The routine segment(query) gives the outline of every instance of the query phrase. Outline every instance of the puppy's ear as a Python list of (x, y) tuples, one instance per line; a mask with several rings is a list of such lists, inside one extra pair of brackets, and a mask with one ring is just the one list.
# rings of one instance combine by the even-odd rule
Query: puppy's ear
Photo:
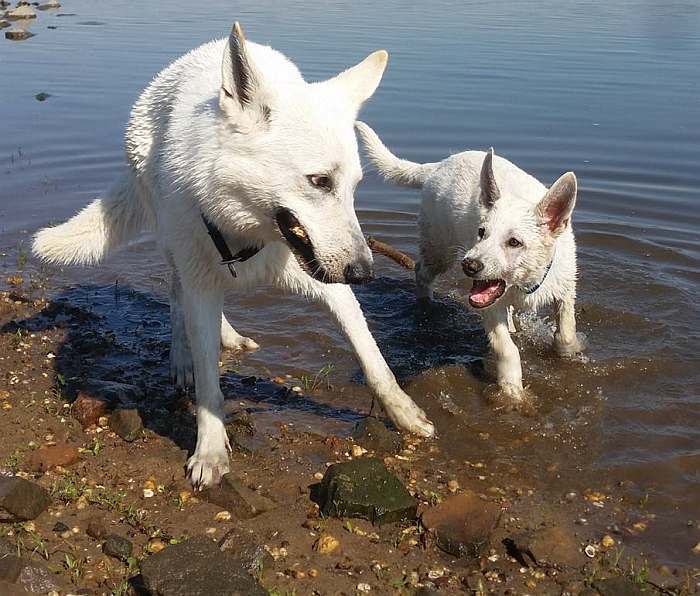
[(537, 205), (536, 212), (541, 221), (548, 227), (550, 233), (555, 236), (560, 234), (565, 229), (569, 222), (576, 202), (577, 192), (577, 180), (574, 172), (567, 172), (558, 179), (550, 188)]
[(224, 50), (222, 65), (222, 80), (220, 98), (221, 108), (230, 109), (242, 109), (257, 108), (266, 114), (268, 110), (261, 101), (262, 78), (251, 59), (247, 50), (245, 36), (239, 23), (235, 22)]
[(486, 154), (482, 166), (480, 176), (480, 190), (481, 188), (480, 198), (485, 207), (490, 209), (500, 197), (500, 191), (497, 184), (493, 170), (493, 161), (494, 151), (491, 147)]
[(335, 88), (349, 99), (354, 108), (358, 111), (363, 103), (373, 95), (381, 80), (388, 61), (388, 53), (384, 50), (377, 50), (371, 54), (360, 63), (344, 71), (325, 83)]

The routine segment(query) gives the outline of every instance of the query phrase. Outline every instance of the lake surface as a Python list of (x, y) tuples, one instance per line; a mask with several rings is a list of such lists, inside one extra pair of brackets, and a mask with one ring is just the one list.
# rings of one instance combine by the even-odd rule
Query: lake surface
[[(21, 43), (0, 40), (0, 244), (7, 272), (16, 265), (17, 249), (38, 227), (65, 219), (108, 185), (123, 159), (122, 136), (131, 104), (153, 75), (178, 56), (201, 43), (227, 34), (233, 19), (240, 19), (250, 39), (272, 45), (292, 58), (310, 81), (330, 76), (382, 46), (391, 52), (383, 84), (361, 114), (401, 157), (433, 162), (462, 149), (490, 147), (548, 184), (566, 170), (575, 170), (581, 187), (574, 223), (579, 245), (579, 326), (588, 339), (587, 357), (570, 363), (555, 359), (545, 350), (552, 326), (549, 318), (524, 317), (521, 338), (525, 378), (541, 399), (534, 417), (496, 412), (483, 396), (485, 382), (477, 372), (486, 346), (477, 317), (462, 306), (458, 275), (441, 283), (438, 305), (424, 313), (415, 309), (411, 277), (381, 257), (377, 257), (378, 280), (357, 290), (387, 360), (439, 427), (444, 466), (482, 459), (496, 470), (518, 468), (533, 486), (552, 491), (624, 482), (656, 517), (646, 532), (627, 540), (662, 561), (691, 564), (700, 520), (700, 308), (700, 5), (694, 0), (548, 1), (436, 1), (417, 5), (395, 2), (280, 2), (258, 1), (234, 14), (231, 3), (142, 2), (66, 0), (61, 10), (44, 13), (30, 26), (37, 36)], [(262, 290), (229, 298), (228, 309), (234, 325), (264, 348), (236, 365), (240, 373), (311, 375), (332, 363), (328, 377), (336, 389), (320, 391), (299, 407), (261, 403), (258, 418), (271, 426), (282, 421), (319, 431), (347, 432), (352, 422), (369, 409), (370, 399), (351, 354), (333, 326), (304, 301)], [(167, 272), (147, 237), (97, 269), (52, 271), (54, 284), (62, 294), (109, 314), (115, 280), (139, 298), (123, 303), (113, 324), (124, 339), (147, 318), (157, 323), (145, 334), (167, 339)], [(384, 185), (370, 172), (357, 191), (357, 206), (364, 231), (415, 255), (417, 193)], [(51, 94), (43, 103), (33, 98), (39, 91)]]

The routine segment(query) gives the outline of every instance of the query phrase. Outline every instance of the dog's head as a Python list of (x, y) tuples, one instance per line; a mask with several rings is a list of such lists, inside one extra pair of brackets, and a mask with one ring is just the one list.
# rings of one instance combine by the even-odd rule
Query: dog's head
[(555, 240), (569, 225), (577, 194), (577, 181), (573, 172), (565, 173), (551, 186), (533, 207), (530, 201), (520, 200), (516, 197), (502, 196), (493, 168), (493, 148), (485, 155), (480, 176), (480, 222), (473, 247), (467, 253), (462, 263), (463, 272), (474, 280), (469, 299), (471, 306), (478, 308), (484, 308), (492, 305), (499, 300), (510, 286), (530, 287), (542, 280), (552, 259)]
[(331, 283), (360, 283), (372, 277), (373, 259), (362, 233), (354, 209), (354, 191), (362, 175), (353, 123), (361, 106), (373, 93), (381, 80), (387, 61), (387, 52), (379, 50), (357, 65), (326, 81), (315, 83), (305, 83), (292, 63), (274, 50), (245, 41), (240, 25), (236, 24), (225, 47), (219, 107), (223, 121), (221, 146), (223, 150), (216, 169), (231, 203), (231, 215), (263, 242), (281, 240), (287, 244), (304, 270), (315, 279)]

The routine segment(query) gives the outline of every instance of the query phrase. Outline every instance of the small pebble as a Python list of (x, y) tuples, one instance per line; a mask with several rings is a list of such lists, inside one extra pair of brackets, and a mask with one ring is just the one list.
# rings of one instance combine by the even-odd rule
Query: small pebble
[(339, 548), (340, 544), (339, 540), (333, 536), (329, 534), (322, 534), (318, 539), (315, 544), (315, 550), (321, 554), (330, 554)]
[(359, 457), (366, 453), (368, 451), (362, 447), (358, 445), (353, 445), (351, 451), (353, 457)]
[(155, 496), (154, 490), (150, 489), (151, 488), (147, 488), (143, 490), (143, 497), (146, 498), (151, 498)]
[(699, 542), (692, 548), (692, 552), (696, 555), (700, 555), (700, 542)]
[(231, 520), (231, 513), (228, 511), (219, 511), (215, 516), (215, 520), (218, 521), (227, 521)]
[(161, 551), (166, 547), (162, 540), (156, 538), (153, 539), (149, 540), (147, 547), (148, 552), (153, 553), (151, 554), (157, 553)]
[(371, 586), (367, 583), (358, 583), (356, 588), (358, 592), (367, 593), (371, 592)]
[(448, 481), (447, 486), (448, 490), (452, 493), (455, 493), (460, 487), (460, 486), (457, 480), (453, 479), (452, 479)]
[(217, 529), (214, 527), (208, 527), (205, 531), (205, 533), (210, 535), (216, 533)]
[(324, 476), (323, 473), (319, 472), (315, 472), (317, 473), (314, 473), (314, 479), (318, 480), (322, 480)]
[(314, 578), (318, 576), (318, 570), (314, 568), (311, 568), (308, 572), (309, 577)]
[(605, 535), (601, 540), (601, 545), (605, 548), (609, 548), (613, 547), (616, 543), (616, 541), (609, 535)]

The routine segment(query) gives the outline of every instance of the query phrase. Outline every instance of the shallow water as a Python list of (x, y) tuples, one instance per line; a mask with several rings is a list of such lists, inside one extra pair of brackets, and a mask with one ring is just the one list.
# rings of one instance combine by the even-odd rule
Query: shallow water
[[(535, 415), (500, 412), (485, 398), (482, 365), (485, 343), (477, 318), (462, 306), (457, 279), (442, 282), (439, 304), (424, 312), (415, 307), (410, 276), (379, 256), (377, 280), (357, 292), (389, 364), (438, 424), (443, 451), (437, 465), (483, 460), (494, 470), (518, 468), (534, 484), (552, 491), (627, 480), (658, 518), (635, 544), (667, 562), (690, 563), (698, 534), (686, 521), (700, 516), (700, 379), (697, 354), (700, 311), (697, 304), (700, 254), (700, 6), (692, 0), (544, 1), (536, 3), (439, 1), (411, 7), (403, 3), (285, 3), (261, 2), (232, 15), (229, 3), (100, 3), (66, 0), (62, 10), (44, 13), (30, 28), (39, 35), (22, 43), (0, 40), (0, 249), (6, 250), (5, 269), (12, 270), (18, 258), (17, 246), (42, 224), (63, 220), (108, 185), (122, 158), (121, 137), (131, 104), (151, 77), (171, 60), (200, 43), (225, 34), (234, 18), (242, 20), (249, 38), (271, 44), (291, 57), (310, 80), (326, 77), (364, 57), (372, 49), (385, 46), (392, 56), (383, 84), (362, 115), (397, 153), (412, 160), (435, 161), (461, 149), (491, 147), (547, 183), (566, 170), (576, 170), (581, 187), (575, 219), (580, 261), (579, 324), (589, 343), (585, 359), (561, 362), (546, 353), (551, 321), (526, 316), (520, 338), (527, 381), (538, 396)], [(273, 403), (258, 415), (270, 425), (282, 420), (320, 431), (342, 431), (371, 405), (356, 364), (336, 330), (303, 301), (263, 289), (247, 296), (231, 296), (227, 306), (236, 327), (264, 346), (236, 366), (242, 374), (311, 376), (328, 364), (333, 391), (324, 388), (299, 404)], [(122, 341), (151, 338), (160, 350), (167, 339), (166, 272), (149, 239), (143, 239), (99, 269), (56, 271), (54, 280), (64, 295), (105, 315)], [(386, 187), (369, 173), (357, 192), (357, 206), (365, 232), (415, 254), (417, 197), (415, 192)], [(134, 290), (115, 306), (113, 283)], [(41, 91), (52, 94), (44, 103), (33, 99)]]

